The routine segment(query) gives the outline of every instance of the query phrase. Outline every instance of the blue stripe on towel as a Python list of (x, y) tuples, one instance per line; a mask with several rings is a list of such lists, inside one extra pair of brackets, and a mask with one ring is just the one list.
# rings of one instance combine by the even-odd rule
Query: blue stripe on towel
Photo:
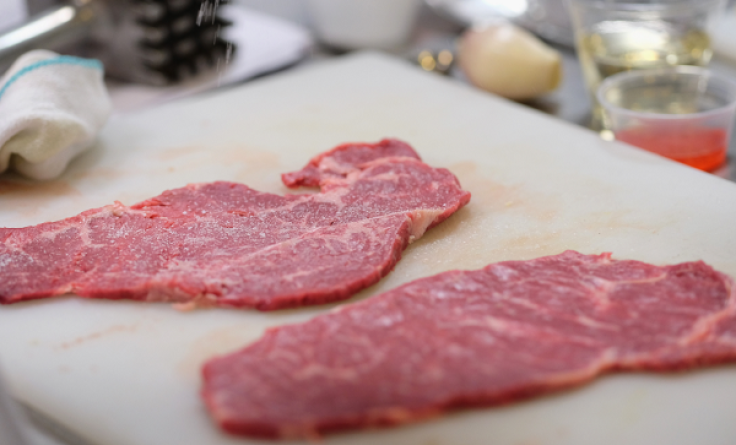
[(24, 75), (38, 68), (51, 65), (75, 65), (93, 69), (104, 70), (103, 64), (99, 60), (93, 59), (87, 59), (71, 56), (58, 56), (60, 57), (42, 60), (24, 67), (11, 76), (5, 84), (0, 89), (0, 99), (11, 84), (12, 84)]

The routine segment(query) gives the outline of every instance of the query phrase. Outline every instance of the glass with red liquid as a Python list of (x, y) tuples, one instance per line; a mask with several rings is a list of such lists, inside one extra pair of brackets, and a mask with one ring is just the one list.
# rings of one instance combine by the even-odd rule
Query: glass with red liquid
[(702, 170), (711, 171), (722, 165), (725, 161), (736, 110), (736, 82), (703, 68), (687, 66), (673, 68), (624, 72), (607, 78), (600, 86), (597, 93), (598, 99), (604, 110), (604, 126), (619, 140)]

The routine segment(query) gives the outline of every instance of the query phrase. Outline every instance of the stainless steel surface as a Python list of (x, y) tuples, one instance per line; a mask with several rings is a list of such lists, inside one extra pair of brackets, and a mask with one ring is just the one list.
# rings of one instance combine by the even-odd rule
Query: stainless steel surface
[[(31, 17), (27, 23), (0, 34), (0, 73), (23, 53), (33, 49), (41, 48), (68, 54), (100, 59), (105, 65), (106, 74), (119, 80), (156, 85), (164, 85), (186, 80), (205, 71), (210, 72), (228, 61), (235, 47), (220, 35), (229, 22), (221, 18), (216, 12), (220, 1), (182, 0), (175, 1), (159, 0), (142, 1), (134, 0), (67, 0)], [(36, 3), (30, 10), (38, 8)]]
[(96, 445), (68, 427), (50, 416), (31, 406), (18, 400), (14, 400), (8, 391), (0, 374), (0, 445), (32, 445), (40, 443), (71, 445)]
[(16, 406), (10, 396), (6, 391), (2, 378), (0, 376), (0, 444), (5, 445), (27, 445), (28, 443), (22, 432), (20, 415)]
[(0, 73), (8, 68), (14, 60), (24, 53), (34, 48), (59, 47), (78, 40), (90, 32), (91, 26), (96, 15), (94, 8), (86, 1), (80, 1), (55, 7), (39, 15), (32, 20), (19, 26), (0, 36)]
[(83, 437), (78, 433), (68, 427), (45, 413), (25, 403), (18, 402), (26, 416), (32, 425), (45, 435), (52, 439), (65, 445), (97, 445)]

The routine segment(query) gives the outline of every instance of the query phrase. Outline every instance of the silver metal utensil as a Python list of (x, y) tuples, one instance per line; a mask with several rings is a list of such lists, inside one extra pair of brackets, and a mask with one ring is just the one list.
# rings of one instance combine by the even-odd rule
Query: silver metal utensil
[(4, 445), (29, 445), (24, 435), (22, 425), (23, 420), (22, 415), (17, 408), (10, 396), (5, 389), (4, 384), (0, 376), (0, 442)]
[(57, 441), (67, 445), (97, 445), (69, 427), (65, 425), (51, 416), (26, 403), (18, 402), (23, 412), (33, 427), (37, 428), (39, 431)]
[(221, 37), (222, 30), (231, 24), (217, 15), (217, 7), (224, 1), (216, 0), (66, 0), (36, 15), (27, 22), (0, 35), (0, 72), (6, 68), (22, 54), (32, 49), (41, 48), (103, 60), (107, 75), (124, 80), (156, 85), (165, 85), (186, 79), (217, 66), (218, 61), (229, 59), (235, 47)]
[(0, 445), (31, 445), (31, 428), (35, 428), (45, 435), (65, 445), (96, 445), (51, 416), (28, 404), (20, 401), (14, 400), (9, 393), (1, 375), (0, 376)]

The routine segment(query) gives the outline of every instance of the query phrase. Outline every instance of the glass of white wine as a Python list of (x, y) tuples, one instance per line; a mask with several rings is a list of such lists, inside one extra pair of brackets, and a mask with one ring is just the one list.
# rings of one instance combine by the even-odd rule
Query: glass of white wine
[(724, 0), (567, 0), (575, 30), (577, 50), (587, 87), (594, 105), (592, 127), (600, 127), (600, 108), (595, 97), (597, 88), (605, 78), (623, 71), (671, 67), (683, 65), (706, 66), (711, 58), (712, 52), (708, 29), (724, 5)]

